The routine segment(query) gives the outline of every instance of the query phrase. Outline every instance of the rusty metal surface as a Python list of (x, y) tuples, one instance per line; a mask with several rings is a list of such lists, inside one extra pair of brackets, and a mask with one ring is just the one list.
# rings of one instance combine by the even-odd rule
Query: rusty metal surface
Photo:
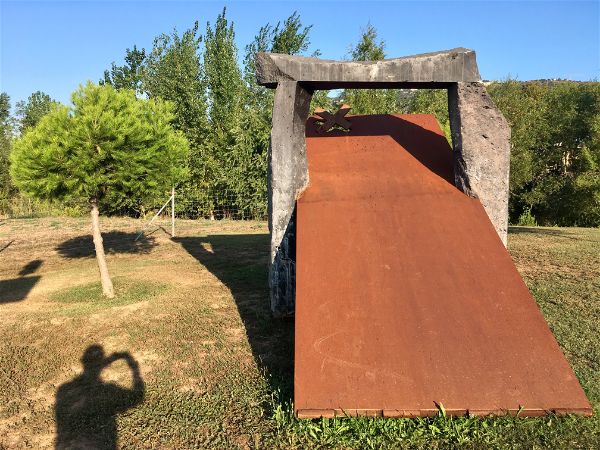
[(436, 415), (436, 402), (444, 406), (448, 414), (514, 414), (522, 408), (521, 415), (539, 415), (547, 412), (591, 414), (591, 406), (479, 201), (465, 196), (453, 186), (451, 150), (432, 115), (350, 117), (351, 132), (336, 131), (325, 135), (315, 133), (314, 117), (306, 124), (310, 185), (297, 203), (297, 250), (295, 366), (295, 407), (298, 417), (345, 415), (366, 415), (395, 417)]

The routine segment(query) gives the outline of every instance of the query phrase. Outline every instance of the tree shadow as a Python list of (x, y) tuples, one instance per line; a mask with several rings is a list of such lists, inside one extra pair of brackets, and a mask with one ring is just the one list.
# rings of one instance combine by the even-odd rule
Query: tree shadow
[(442, 130), (437, 126), (439, 132), (433, 131), (396, 115), (384, 115), (348, 116), (352, 126), (350, 132), (332, 130), (327, 133), (319, 133), (317, 129), (318, 118), (312, 116), (308, 118), (306, 126), (306, 137), (330, 138), (344, 136), (390, 136), (405, 150), (430, 171), (456, 188), (454, 180), (454, 165), (452, 148), (443, 134)]
[(540, 227), (518, 226), (508, 226), (508, 234), (522, 234), (539, 235), (543, 235), (563, 238), (573, 240), (580, 241), (597, 242), (592, 239), (585, 239), (580, 236), (574, 236), (569, 232), (563, 229), (557, 228), (544, 228)]
[(35, 272), (40, 268), (44, 261), (40, 259), (36, 259), (31, 261), (24, 266), (19, 272), (19, 276), (24, 276), (29, 275)]
[(0, 280), (0, 304), (16, 302), (23, 300), (27, 297), (32, 288), (38, 283), (42, 276), (28, 276), (37, 271), (44, 262), (40, 258), (29, 262), (20, 270), (18, 278), (4, 280)]
[[(157, 245), (154, 237), (143, 236), (136, 241), (137, 233), (117, 231), (112, 231), (107, 233), (102, 233), (105, 253), (110, 254), (124, 253), (135, 254), (147, 254)], [(95, 251), (92, 235), (76, 236), (59, 244), (56, 249), (61, 256), (69, 258), (83, 258), (95, 256)]]
[[(67, 383), (61, 385), (57, 391), (54, 409), (57, 429), (56, 442), (56, 450), (75, 449), (116, 449), (118, 439), (116, 423), (116, 416), (137, 405), (143, 401), (145, 392), (145, 386), (141, 376), (138, 364), (128, 352), (121, 352), (106, 356), (103, 347), (99, 345), (91, 345), (85, 351), (81, 359), (84, 369), (83, 373)], [(101, 378), (102, 371), (116, 361), (123, 359), (129, 367), (132, 377), (132, 388), (125, 388), (112, 383), (104, 382)]]
[(273, 392), (279, 392), (282, 400), (291, 401), (293, 392), (294, 348), (294, 319), (272, 319), (269, 299), (268, 276), (269, 244), (270, 239), (268, 234), (249, 234), (247, 235), (215, 235), (203, 237), (176, 237), (172, 239), (179, 244), (230, 289), (246, 331), (247, 337), (255, 360), (258, 366), (266, 372), (268, 381)]

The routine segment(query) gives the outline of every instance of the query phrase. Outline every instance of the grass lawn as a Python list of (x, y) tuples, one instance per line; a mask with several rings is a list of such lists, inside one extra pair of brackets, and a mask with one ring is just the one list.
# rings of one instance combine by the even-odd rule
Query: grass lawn
[(66, 447), (73, 443), (85, 448), (108, 448), (117, 441), (120, 448), (426, 448), (600, 448), (600, 229), (511, 228), (508, 245), (514, 259), (594, 407), (595, 417), (498, 418), (494, 419), (437, 417), (422, 419), (368, 419), (296, 420), (292, 415), (293, 322), (270, 319), (267, 284), (268, 235), (265, 222), (178, 221), (177, 237), (173, 240), (160, 228), (141, 241), (133, 241), (141, 223), (130, 219), (101, 219), (109, 265), (118, 297), (112, 300), (102, 299), (87, 219), (52, 218), (0, 221), (0, 449)]

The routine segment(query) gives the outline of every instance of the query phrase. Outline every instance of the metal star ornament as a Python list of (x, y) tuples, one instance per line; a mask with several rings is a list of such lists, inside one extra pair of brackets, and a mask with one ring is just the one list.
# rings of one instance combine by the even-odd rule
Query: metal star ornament
[(315, 109), (315, 114), (320, 117), (319, 121), (323, 123), (316, 127), (318, 132), (323, 133), (330, 131), (336, 125), (340, 127), (345, 130), (350, 131), (351, 124), (349, 120), (345, 118), (351, 108), (350, 106), (343, 104), (335, 114), (330, 113), (330, 112), (320, 108)]

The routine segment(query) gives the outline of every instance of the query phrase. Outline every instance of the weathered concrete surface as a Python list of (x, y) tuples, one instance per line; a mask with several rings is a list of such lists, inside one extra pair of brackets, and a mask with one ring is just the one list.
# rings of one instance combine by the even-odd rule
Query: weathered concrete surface
[(449, 113), (454, 151), (454, 169), (456, 186), (468, 195), (479, 198), (505, 246), (507, 242), (508, 212), (508, 199), (510, 156), (510, 127), (500, 111), (496, 108), (482, 83), (455, 83), (448, 90)]
[(278, 84), (275, 94), (273, 112), (273, 125), (269, 155), (268, 187), (269, 191), (269, 227), (271, 234), (271, 262), (269, 274), (269, 281), (271, 296), (271, 308), (274, 315), (280, 317), (294, 314), (295, 278), (295, 222), (293, 216), (296, 199), (308, 185), (308, 169), (306, 157), (305, 130), (312, 93), (305, 89), (298, 82), (281, 80)]
[(464, 48), (455, 49), (379, 61), (335, 61), (289, 55), (268, 53), (258, 53), (256, 61), (258, 84), (274, 88), (280, 80), (301, 81), (313, 88), (325, 88), (332, 83), (339, 87), (344, 87), (348, 82), (353, 85), (362, 84), (366, 87), (371, 83), (434, 83), (471, 82), (480, 81), (475, 52)]

